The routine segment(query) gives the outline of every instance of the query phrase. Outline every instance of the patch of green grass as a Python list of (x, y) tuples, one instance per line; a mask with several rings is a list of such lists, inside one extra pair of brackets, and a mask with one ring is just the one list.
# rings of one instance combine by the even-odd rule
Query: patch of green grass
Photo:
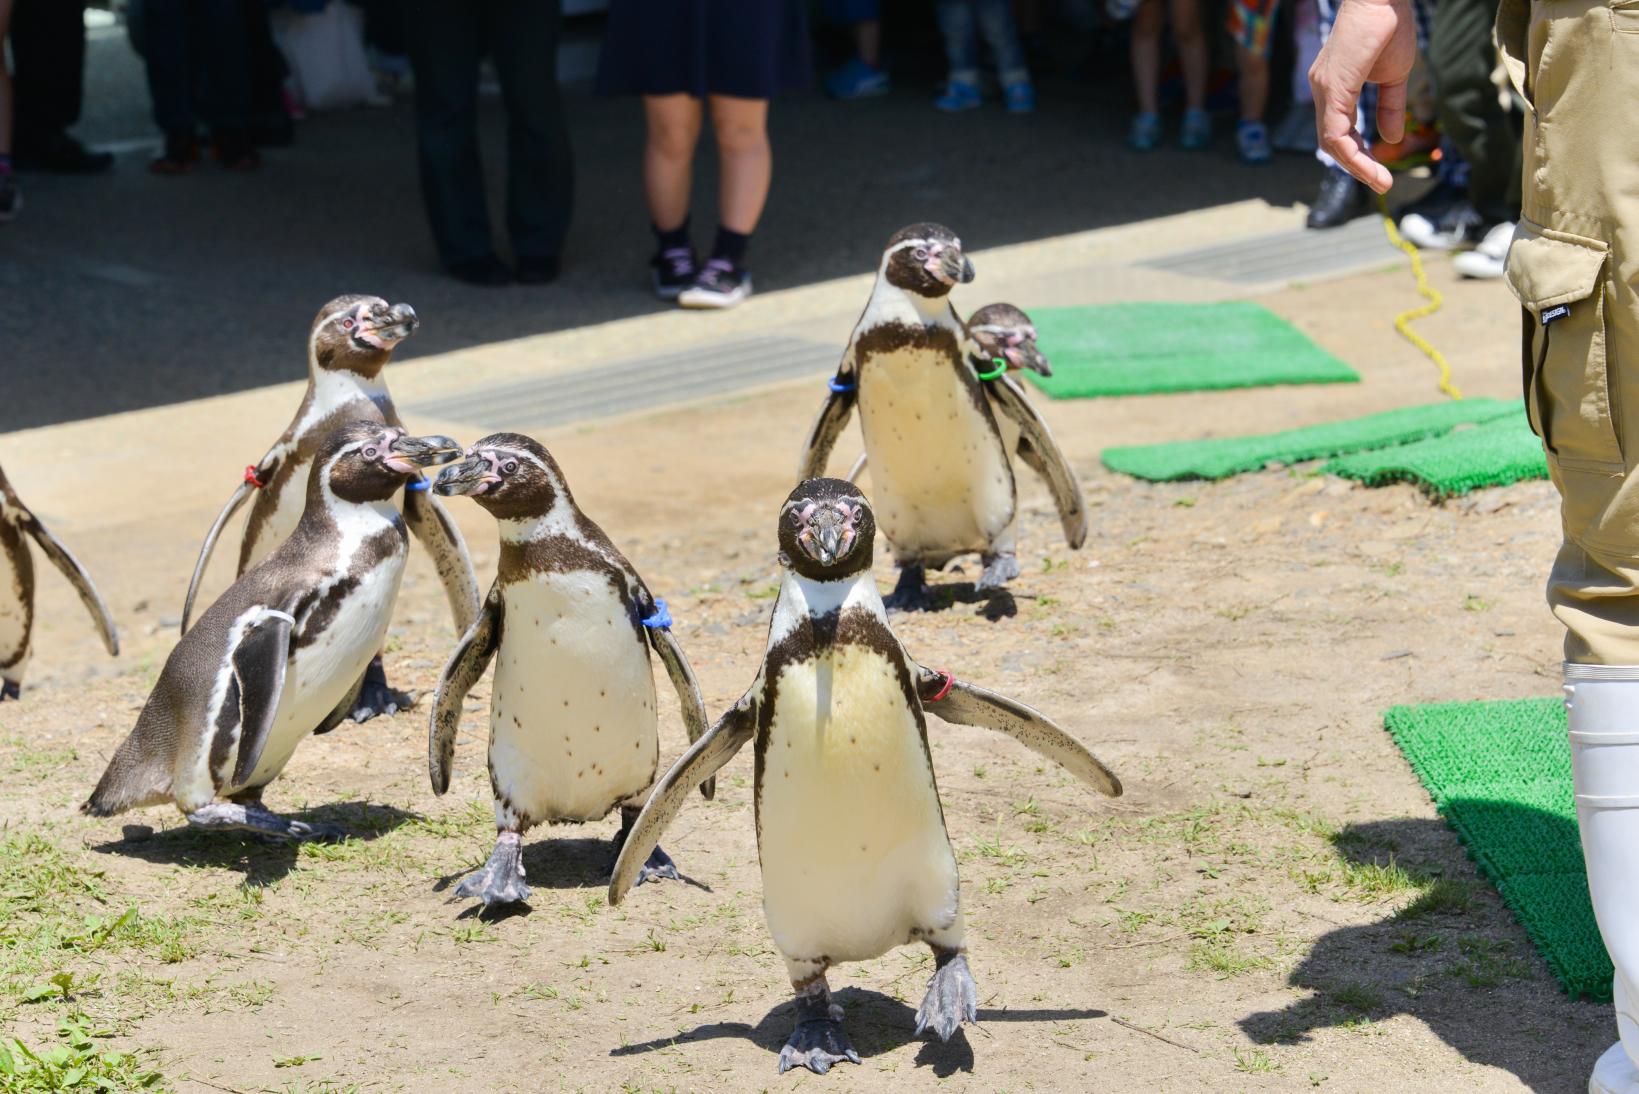
[(6, 758), (4, 772), (9, 775), (25, 775), (37, 780), (47, 778), (59, 768), (78, 759), (77, 751), (71, 747), (60, 749), (41, 749), (32, 747), (21, 737), (13, 736), (0, 743), (11, 750)]
[(1410, 921), (1438, 915), (1461, 915), (1470, 910), (1474, 899), (1473, 886), (1468, 882), (1445, 878), (1439, 878), (1428, 883), (1416, 898), (1399, 911), (1395, 918), (1402, 921)]
[(1220, 938), (1197, 941), (1191, 946), (1186, 968), (1192, 971), (1207, 971), (1224, 978), (1270, 967), (1272, 963), (1269, 958), (1242, 950), (1233, 942)]
[(1235, 1070), (1249, 1074), (1271, 1074), (1280, 1071), (1280, 1066), (1270, 1055), (1262, 1050), (1252, 1050), (1248, 1053), (1238, 1049), (1234, 1051)]
[(1439, 935), (1423, 935), (1413, 931), (1407, 931), (1398, 936), (1389, 946), (1390, 951), (1409, 956), (1438, 950), (1443, 942)]
[(1466, 936), (1458, 940), (1459, 959), (1450, 966), (1449, 973), (1463, 980), (1467, 986), (1477, 989), (1495, 987), (1507, 978), (1528, 979), (1532, 977), (1531, 966), (1513, 955), (1514, 946), (1510, 941), (1474, 936)]
[(1369, 986), (1352, 982), (1333, 989), (1330, 994), (1333, 1003), (1360, 1014), (1368, 1014), (1380, 1008), (1383, 1003), (1381, 994)]
[(7, 1094), (34, 1094), (70, 1090), (99, 1091), (124, 1091), (164, 1089), (164, 1079), (160, 1073), (145, 1066), (140, 1055), (98, 1047), (98, 1039), (108, 1037), (111, 1031), (94, 1028), (84, 1015), (74, 1014), (59, 1021), (57, 1032), (59, 1043), (50, 1047), (32, 1048), (16, 1038), (0, 1038), (0, 1092)]

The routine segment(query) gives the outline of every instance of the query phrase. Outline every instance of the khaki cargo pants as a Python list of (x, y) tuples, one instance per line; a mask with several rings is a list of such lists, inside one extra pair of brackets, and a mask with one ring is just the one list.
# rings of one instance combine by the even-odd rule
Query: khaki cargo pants
[(1498, 40), (1512, 81), (1526, 103), (1522, 216), (1507, 262), (1507, 280), (1522, 304), (1524, 391), (1531, 424), (1544, 443), (1553, 480), (1561, 492), (1564, 541), (1548, 583), (1548, 602), (1567, 630), (1566, 661), (1639, 666), (1639, 332), (1639, 0), (1501, 0), (1497, 23)]

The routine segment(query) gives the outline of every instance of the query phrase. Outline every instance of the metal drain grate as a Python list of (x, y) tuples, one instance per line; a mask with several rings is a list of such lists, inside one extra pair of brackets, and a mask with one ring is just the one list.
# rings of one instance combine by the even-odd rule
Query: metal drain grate
[(758, 385), (833, 370), (840, 358), (842, 347), (785, 337), (757, 337), (675, 353), (656, 355), (598, 368), (555, 374), (536, 380), (490, 387), (438, 400), (408, 405), (407, 409), (422, 414), (472, 424), (488, 430), (529, 431), (682, 402)]
[(1247, 285), (1264, 285), (1381, 266), (1404, 261), (1404, 255), (1389, 244), (1379, 216), (1363, 217), (1337, 229), (1282, 232), (1163, 256), (1139, 264), (1144, 267)]

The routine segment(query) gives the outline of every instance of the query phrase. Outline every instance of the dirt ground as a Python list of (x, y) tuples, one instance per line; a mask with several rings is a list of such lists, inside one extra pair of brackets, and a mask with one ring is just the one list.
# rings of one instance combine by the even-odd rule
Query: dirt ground
[[(492, 836), (484, 758), (488, 682), (473, 691), (450, 794), (435, 799), (424, 774), (425, 709), (341, 730), (303, 745), (267, 802), (354, 831), (341, 845), (292, 848), (189, 832), (165, 809), (99, 822), (74, 813), (143, 700), (169, 647), (193, 552), (215, 506), (165, 503), (167, 478), (230, 489), (246, 453), (139, 464), (124, 481), (87, 483), (37, 504), (99, 577), (126, 635), (125, 655), (107, 660), (62, 581), (44, 581), (37, 658), (21, 704), (0, 706), (0, 1029), (43, 1048), (64, 1019), (140, 1057), (179, 1090), (701, 1090), (812, 1089), (1497, 1091), (1580, 1091), (1592, 1060), (1612, 1039), (1607, 1007), (1567, 1000), (1498, 896), (1481, 880), (1380, 726), (1381, 711), (1400, 702), (1555, 694), (1559, 636), (1539, 597), (1558, 531), (1552, 487), (1532, 482), (1437, 506), (1407, 486), (1367, 490), (1295, 467), (1209, 484), (1148, 485), (1107, 473), (1096, 460), (1103, 446), (1275, 429), (1435, 399), (1433, 367), (1393, 335), (1392, 313), (1415, 302), (1403, 270), (1292, 288), (1265, 300), (1363, 372), (1363, 384), (1047, 404), (1044, 408), (1083, 479), (1094, 518), (1087, 548), (1068, 552), (1040, 485), (1028, 484), (1019, 577), (1004, 600), (973, 599), (974, 565), (938, 578), (951, 595), (944, 610), (894, 620), (913, 657), (1038, 705), (1086, 742), (1125, 779), (1124, 798), (1101, 800), (1001, 736), (930, 721), (934, 758), (961, 877), (982, 1021), (941, 1046), (911, 1036), (931, 961), (911, 946), (833, 974), (863, 1066), (777, 1076), (775, 1058), (793, 1020), (781, 963), (762, 924), (747, 749), (725, 770), (715, 802), (690, 801), (665, 841), (689, 882), (643, 886), (617, 911), (603, 904), (613, 822), (533, 832), (525, 856), (534, 895), (529, 911), (490, 922), (452, 895), (454, 880), (485, 858)], [(820, 390), (806, 382), (646, 417), (564, 429), (547, 439), (579, 497), (670, 606), (711, 710), (735, 700), (757, 670), (775, 583), (773, 521)], [(1500, 285), (1458, 284), (1437, 264), (1448, 306), (1419, 328), (1448, 352), (1469, 394), (1509, 396), (1517, 382), (1517, 320)], [(397, 684), (429, 690), (454, 639), (431, 566), (414, 558), (387, 663)], [(0, 456), (19, 491), (72, 474), (72, 448), (0, 441)], [(460, 498), (453, 505), (485, 582), (496, 557), (493, 522)], [(663, 755), (684, 742), (675, 704), (663, 703)], [(43, 1001), (23, 1001), (55, 973), (73, 974)], [(411, 423), (475, 439), (459, 422)]]

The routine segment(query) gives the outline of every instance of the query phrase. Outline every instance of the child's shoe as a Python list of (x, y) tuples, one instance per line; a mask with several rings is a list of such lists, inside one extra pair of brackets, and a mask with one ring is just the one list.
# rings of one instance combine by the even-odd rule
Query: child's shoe
[(1268, 164), (1272, 159), (1273, 152), (1267, 127), (1260, 121), (1243, 120), (1237, 125), (1236, 140), (1240, 160), (1245, 164), (1255, 166)]
[(1010, 114), (1029, 114), (1035, 112), (1036, 102), (1033, 86), (1028, 80), (1020, 80), (1008, 84), (1002, 89), (1005, 108)]
[(870, 65), (856, 57), (826, 76), (824, 84), (827, 95), (839, 101), (850, 101), (887, 94), (890, 89), (890, 79), (885, 71)]
[(16, 185), (14, 173), (8, 171), (0, 171), (0, 223), (10, 222), (22, 208), (22, 196)]
[(981, 94), (978, 85), (964, 80), (949, 80), (943, 94), (937, 98), (934, 105), (938, 110), (949, 113), (958, 113), (978, 108), (981, 104)]
[(1158, 114), (1145, 112), (1135, 116), (1130, 125), (1127, 141), (1129, 147), (1138, 151), (1151, 151), (1158, 147), (1162, 137), (1162, 123)]
[(1210, 116), (1205, 110), (1189, 110), (1184, 113), (1181, 125), (1179, 140), (1180, 146), (1187, 150), (1201, 150), (1210, 146), (1212, 135), (1212, 125)]

